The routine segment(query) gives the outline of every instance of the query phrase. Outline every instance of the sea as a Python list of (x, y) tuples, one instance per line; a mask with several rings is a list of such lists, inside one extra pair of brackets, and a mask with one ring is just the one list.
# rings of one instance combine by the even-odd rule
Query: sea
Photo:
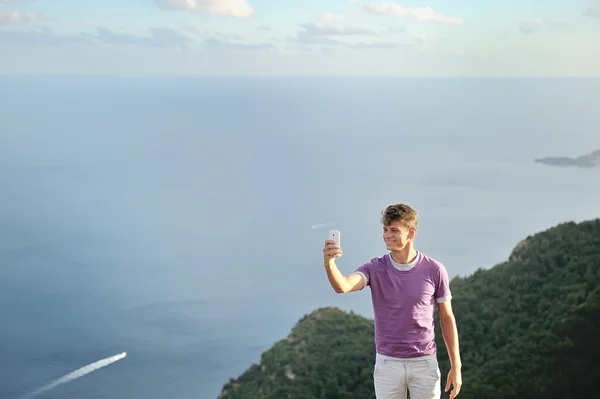
[(505, 261), (519, 240), (560, 223), (600, 217), (600, 168), (550, 167), (533, 161), (546, 156), (580, 156), (600, 148), (600, 78), (450, 78), (224, 77), (3, 76), (0, 82), (0, 399), (19, 399), (45, 387), (78, 368), (126, 351), (126, 358), (33, 395), (41, 399), (216, 399), (223, 385), (261, 359), (261, 353), (286, 336), (300, 318), (318, 308), (332, 305), (372, 318), (369, 290), (343, 295), (333, 293), (322, 265), (322, 248), (329, 229), (340, 229), (343, 255), (337, 263), (344, 274), (385, 251), (380, 222), (381, 211), (387, 205), (404, 201), (421, 213), (416, 248), (444, 263), (451, 277), (467, 275)]

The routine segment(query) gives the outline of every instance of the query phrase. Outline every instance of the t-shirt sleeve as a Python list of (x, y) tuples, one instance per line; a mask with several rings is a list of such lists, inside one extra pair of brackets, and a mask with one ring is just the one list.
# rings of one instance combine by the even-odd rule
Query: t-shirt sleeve
[(448, 274), (446, 268), (441, 263), (438, 270), (438, 275), (436, 279), (435, 296), (437, 303), (442, 303), (451, 300), (452, 298), (450, 287)]
[(367, 286), (370, 284), (371, 276), (371, 272), (373, 268), (373, 260), (371, 260), (367, 262), (358, 267), (355, 271), (355, 273), (361, 274), (365, 281), (365, 286)]

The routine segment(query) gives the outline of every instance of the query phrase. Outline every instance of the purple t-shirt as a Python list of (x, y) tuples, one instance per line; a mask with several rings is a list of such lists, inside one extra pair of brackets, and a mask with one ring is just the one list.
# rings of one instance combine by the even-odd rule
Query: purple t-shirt
[(437, 352), (434, 333), (434, 313), (436, 304), (451, 299), (448, 274), (443, 264), (419, 252), (415, 260), (409, 265), (394, 264), (389, 254), (373, 259), (357, 268), (356, 272), (362, 274), (371, 290), (374, 313), (376, 351), (381, 355), (399, 358), (410, 358), (428, 355)]

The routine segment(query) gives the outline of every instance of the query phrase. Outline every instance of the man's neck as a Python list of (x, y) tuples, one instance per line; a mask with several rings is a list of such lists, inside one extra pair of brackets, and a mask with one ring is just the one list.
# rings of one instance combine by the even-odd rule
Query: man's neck
[(417, 252), (412, 245), (407, 247), (400, 251), (391, 251), (391, 256), (394, 262), (402, 264), (408, 264), (415, 260), (416, 256), (417, 256)]

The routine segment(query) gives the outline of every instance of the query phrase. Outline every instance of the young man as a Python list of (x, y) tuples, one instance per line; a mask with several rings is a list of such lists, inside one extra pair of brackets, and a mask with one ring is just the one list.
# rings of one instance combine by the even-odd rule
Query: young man
[(461, 389), (462, 381), (457, 327), (452, 309), (448, 274), (443, 264), (414, 249), (414, 240), (418, 227), (418, 213), (406, 204), (389, 205), (382, 213), (383, 239), (389, 253), (373, 259), (357, 268), (355, 272), (347, 276), (342, 275), (334, 260), (342, 255), (341, 249), (332, 241), (327, 240), (323, 250), (325, 267), (329, 281), (337, 294), (361, 290), (366, 286), (370, 287), (374, 313), (375, 328), (376, 362), (374, 366), (374, 386), (377, 399), (406, 399), (408, 390), (411, 399), (439, 399), (441, 395), (441, 377), (437, 359), (434, 331), (434, 313), (436, 303), (439, 310), (443, 339), (448, 350), (451, 366), (447, 379), (446, 392), (452, 387), (450, 399), (456, 397)]

